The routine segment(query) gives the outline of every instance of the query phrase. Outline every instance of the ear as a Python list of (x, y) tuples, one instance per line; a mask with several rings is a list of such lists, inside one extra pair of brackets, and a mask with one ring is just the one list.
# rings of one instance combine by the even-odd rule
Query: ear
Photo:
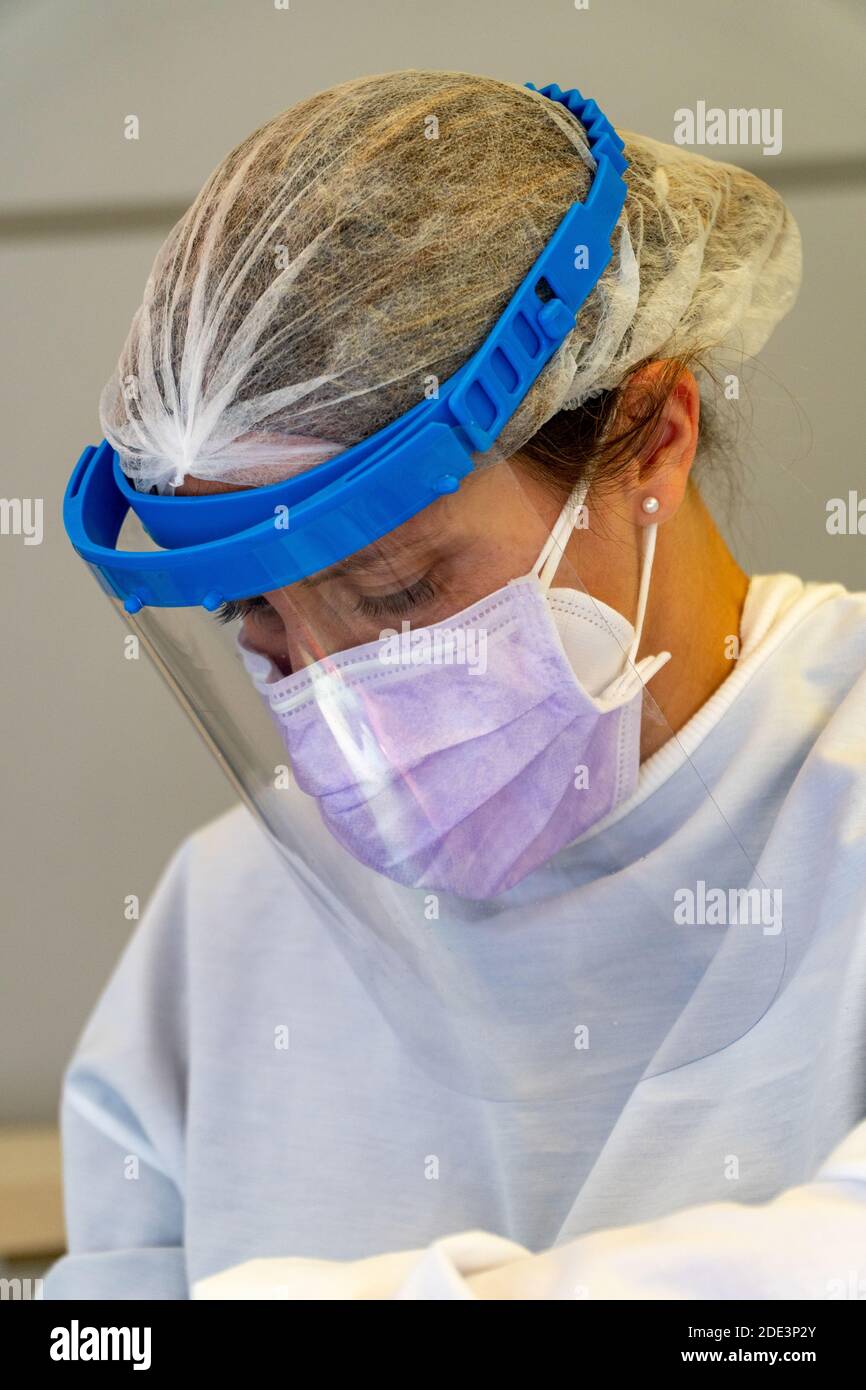
[[(660, 416), (660, 427), (649, 452), (636, 459), (633, 473), (627, 480), (625, 494), (629, 515), (637, 526), (666, 522), (675, 514), (684, 498), (697, 447), (700, 415), (700, 392), (693, 373), (685, 368), (669, 393)], [(657, 378), (665, 371), (665, 362), (652, 362), (638, 371), (628, 380), (623, 407), (627, 414), (635, 406), (638, 394), (657, 387)]]

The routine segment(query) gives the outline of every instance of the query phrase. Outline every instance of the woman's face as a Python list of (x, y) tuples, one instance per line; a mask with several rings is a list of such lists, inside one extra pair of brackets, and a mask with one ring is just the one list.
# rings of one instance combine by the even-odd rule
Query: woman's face
[[(562, 504), (511, 460), (470, 476), (456, 493), (442, 498), (389, 534), (345, 560), (303, 581), (228, 606), (229, 615), (243, 614), (243, 637), (249, 646), (269, 656), (285, 675), (330, 654), (377, 640), (385, 629), (400, 629), (404, 620), (414, 627), (429, 626), (458, 613), (533, 568)], [(226, 489), (190, 480), (183, 494)]]

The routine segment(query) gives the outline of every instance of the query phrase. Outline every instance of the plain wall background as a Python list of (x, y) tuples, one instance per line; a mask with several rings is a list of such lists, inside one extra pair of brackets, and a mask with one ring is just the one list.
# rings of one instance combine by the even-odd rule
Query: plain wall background
[[(739, 450), (742, 460), (739, 504), (724, 528), (741, 564), (750, 572), (794, 571), (810, 579), (841, 579), (852, 589), (866, 586), (866, 538), (827, 536), (826, 500), (863, 486), (864, 312), (863, 240), (866, 193), (863, 80), (866, 38), (859, 0), (690, 0), (592, 0), (586, 12), (563, 0), (291, 0), (287, 11), (268, 0), (89, 0), (7, 0), (0, 11), (2, 371), (4, 437), (1, 497), (44, 497), (45, 535), (41, 546), (25, 546), (20, 536), (0, 536), (2, 691), (2, 1007), (0, 1011), (0, 1122), (53, 1118), (62, 1066), (133, 925), (123, 917), (126, 894), (148, 895), (161, 868), (185, 834), (231, 805), (233, 794), (153, 670), (123, 657), (123, 630), (65, 540), (59, 515), (63, 488), (82, 446), (98, 439), (97, 400), (117, 357), (158, 245), (216, 163), (261, 121), (315, 91), (358, 75), (408, 67), (469, 70), (515, 81), (557, 82), (595, 96), (619, 126), (671, 141), (678, 106), (782, 107), (784, 148), (774, 159), (751, 147), (703, 151), (751, 168), (783, 192), (802, 228), (805, 266), (802, 297), (751, 373)], [(140, 118), (140, 141), (124, 140), (123, 122), (130, 113)]]

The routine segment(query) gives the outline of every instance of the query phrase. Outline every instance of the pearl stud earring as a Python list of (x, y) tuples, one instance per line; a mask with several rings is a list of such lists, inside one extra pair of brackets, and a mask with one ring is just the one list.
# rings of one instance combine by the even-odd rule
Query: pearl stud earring
[(643, 499), (641, 504), (644, 512), (652, 514), (658, 511), (659, 507), (659, 500), (654, 496), (648, 496)]

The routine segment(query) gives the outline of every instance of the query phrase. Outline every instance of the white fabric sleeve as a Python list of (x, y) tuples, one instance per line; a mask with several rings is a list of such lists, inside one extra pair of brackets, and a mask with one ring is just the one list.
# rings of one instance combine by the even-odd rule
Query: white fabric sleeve
[(185, 1299), (189, 1297), (183, 1237), (183, 1136), (187, 1062), (185, 936), (184, 924), (185, 848), (171, 861), (83, 1032), (65, 1074), (61, 1107), (65, 1207), (68, 1253), (49, 1269), (42, 1290), (45, 1299)]
[(574, 1300), (804, 1299), (822, 1300), (866, 1297), (866, 1120), (847, 1136), (808, 1184), (789, 1189), (764, 1205), (716, 1203), (689, 1208), (652, 1222), (593, 1233), (537, 1254), (484, 1231), (468, 1231), (440, 1239), (425, 1250), (406, 1251), (347, 1263), (292, 1258), (251, 1260), (193, 1284), (193, 1299)]
[[(153, 1169), (139, 1152), (142, 1146), (134, 1137), (131, 1127), (113, 1137), (103, 1132), (104, 1113), (84, 1114), (67, 1092), (61, 1111), (64, 1161), (64, 1188), (69, 1252), (49, 1269), (43, 1288), (44, 1299), (186, 1299), (188, 1294), (182, 1236), (182, 1205), (176, 1188), (166, 1175)], [(136, 1159), (135, 1177), (126, 1176)]]

